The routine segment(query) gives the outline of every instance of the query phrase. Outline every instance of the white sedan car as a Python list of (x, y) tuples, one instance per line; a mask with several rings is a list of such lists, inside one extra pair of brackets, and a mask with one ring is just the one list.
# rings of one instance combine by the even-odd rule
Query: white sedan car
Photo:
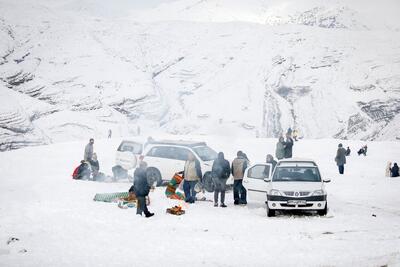
[(331, 180), (322, 180), (317, 164), (313, 160), (299, 159), (286, 159), (278, 162), (274, 170), (272, 170), (272, 164), (262, 163), (253, 165), (246, 170), (244, 181), (244, 185), (250, 193), (264, 194), (266, 196), (267, 214), (269, 217), (274, 216), (276, 210), (312, 210), (317, 211), (320, 216), (327, 215), (327, 193), (325, 189), (325, 184)]

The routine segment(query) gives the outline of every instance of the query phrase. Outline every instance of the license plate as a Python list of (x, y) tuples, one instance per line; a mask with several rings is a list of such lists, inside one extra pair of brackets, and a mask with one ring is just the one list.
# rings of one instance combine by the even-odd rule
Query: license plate
[(304, 200), (288, 200), (287, 204), (290, 205), (306, 205), (306, 201)]

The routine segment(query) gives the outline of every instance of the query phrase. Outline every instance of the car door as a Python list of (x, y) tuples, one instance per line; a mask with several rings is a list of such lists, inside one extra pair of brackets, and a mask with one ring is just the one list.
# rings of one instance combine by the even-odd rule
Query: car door
[(268, 188), (268, 183), (264, 180), (266, 179), (270, 179), (272, 172), (272, 165), (268, 163), (258, 163), (260, 164), (255, 164), (250, 167), (246, 170), (245, 175), (243, 180), (243, 184), (248, 191), (250, 193), (257, 196), (262, 196), (264, 199)]

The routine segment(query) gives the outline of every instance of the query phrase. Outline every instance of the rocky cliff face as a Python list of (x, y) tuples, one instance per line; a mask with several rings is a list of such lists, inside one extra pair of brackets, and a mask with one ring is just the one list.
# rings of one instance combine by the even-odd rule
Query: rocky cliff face
[(357, 6), (357, 0), (328, 4), (323, 1), (291, 1), (285, 6), (278, 1), (200, 1), (182, 0), (148, 10), (109, 13), (108, 5), (118, 5), (105, 1), (96, 2), (96, 9), (90, 8), (89, 1), (41, 1), (37, 2), (0, 0), (0, 149), (5, 150), (23, 146), (91, 137), (104, 137), (111, 128), (115, 134), (131, 135), (161, 131), (179, 134), (192, 133), (276, 137), (289, 127), (297, 128), (305, 138), (332, 137), (371, 140), (394, 140), (400, 138), (400, 45), (400, 26), (377, 18), (372, 24), (367, 12)]

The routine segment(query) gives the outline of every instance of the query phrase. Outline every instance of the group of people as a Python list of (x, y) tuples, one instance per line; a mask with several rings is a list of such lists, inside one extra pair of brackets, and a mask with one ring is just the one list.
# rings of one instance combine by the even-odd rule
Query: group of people
[(282, 135), (279, 139), (277, 144), (276, 145), (275, 157), (279, 160), (286, 158), (292, 158), (293, 151), (292, 153), (294, 142), (292, 136), (290, 132), (289, 132), (287, 133), (286, 134), (286, 140)]
[(92, 137), (89, 141), (89, 143), (85, 146), (83, 160), (81, 160), (80, 165), (74, 170), (73, 175), (72, 175), (74, 179), (93, 180), (97, 180), (104, 175), (100, 173), (100, 167), (99, 162), (97, 158), (97, 154), (94, 151), (94, 140)]
[(397, 163), (395, 163), (394, 162), (393, 167), (391, 162), (388, 162), (388, 165), (386, 171), (386, 176), (389, 177), (398, 177), (400, 176), (399, 173), (399, 168)]
[[(338, 146), (337, 152), (335, 157), (335, 161), (337, 165), (339, 170), (339, 174), (344, 174), (344, 166), (346, 163), (346, 157), (350, 156), (351, 152), (349, 145), (346, 150), (341, 143)], [(365, 145), (359, 149), (358, 154), (359, 155), (364, 154), (362, 155), (366, 156), (368, 147), (366, 146), (368, 145)]]

